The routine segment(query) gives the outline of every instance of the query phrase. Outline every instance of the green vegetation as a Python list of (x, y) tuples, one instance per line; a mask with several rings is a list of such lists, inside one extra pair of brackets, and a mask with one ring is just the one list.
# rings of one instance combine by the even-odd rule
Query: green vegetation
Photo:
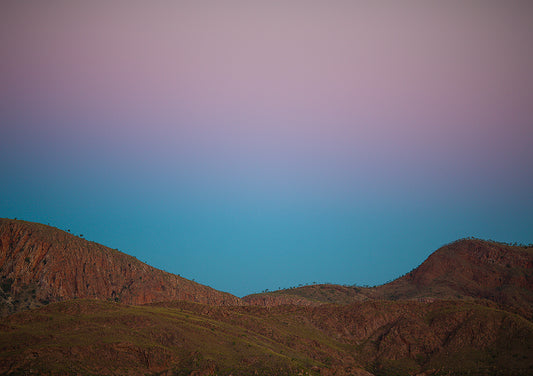
[(312, 304), (334, 303), (337, 304), (348, 304), (368, 299), (363, 293), (365, 289), (362, 287), (337, 285), (333, 284), (319, 284), (317, 285), (311, 285), (268, 292), (268, 290), (264, 290), (261, 294), (255, 294), (255, 296), (259, 296), (264, 295), (276, 298), (286, 298), (290, 301), (291, 299), (298, 298), (309, 301)]
[(0, 283), (0, 287), (4, 293), (9, 293), (11, 292), (11, 288), (13, 283), (13, 279), (12, 278), (8, 278), (2, 277), (2, 281)]
[[(97, 374), (107, 369), (114, 369), (119, 373), (125, 372), (131, 366), (156, 370), (160, 368), (174, 368), (177, 374), (216, 365), (216, 369), (223, 374), (246, 374), (246, 370), (254, 369), (265, 375), (296, 369), (302, 370), (320, 363), (308, 360), (305, 355), (265, 335), (260, 327), (267, 322), (258, 323), (256, 316), (238, 313), (234, 317), (241, 325), (214, 319), (193, 310), (204, 310), (204, 306), (188, 305), (182, 308), (171, 308), (154, 306), (138, 307), (95, 301), (78, 300), (54, 304), (38, 310), (10, 316), (7, 331), (0, 336), (0, 359), (17, 358), (17, 350), (22, 342), (35, 353), (49, 355), (37, 357), (29, 361), (21, 359), (23, 370), (28, 367), (44, 372), (60, 373), (74, 369), (82, 373)], [(285, 328), (277, 334), (282, 337), (289, 336)], [(277, 331), (274, 319), (272, 328)], [(300, 330), (293, 327), (295, 334)]]

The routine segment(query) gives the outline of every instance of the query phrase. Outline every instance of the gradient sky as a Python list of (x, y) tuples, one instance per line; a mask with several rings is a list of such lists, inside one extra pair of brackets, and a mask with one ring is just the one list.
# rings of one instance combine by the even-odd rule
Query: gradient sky
[(533, 243), (533, 1), (399, 1), (389, 2), (305, 1), (232, 2), (182, 1), (127, 2), (3, 1), (0, 7), (0, 216), (47, 223), (125, 252), (156, 267), (240, 296), (255, 292), (313, 282), (381, 284), (411, 270), (441, 245), (461, 237), (472, 236), (511, 242)]

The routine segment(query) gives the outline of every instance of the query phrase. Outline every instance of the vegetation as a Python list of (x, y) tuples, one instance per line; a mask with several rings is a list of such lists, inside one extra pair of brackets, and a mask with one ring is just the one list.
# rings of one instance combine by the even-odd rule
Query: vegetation
[[(533, 294), (531, 273), (532, 251), (528, 245), (514, 245), (470, 239), (458, 241), (436, 251), (421, 266), (388, 284), (371, 288), (367, 287), (312, 283), (277, 291), (267, 291), (240, 299), (144, 265), (133, 257), (47, 226), (28, 223), (8, 223), (4, 224), (1, 241), (10, 245), (14, 227), (17, 239), (25, 239), (7, 252), (13, 258), (0, 268), (0, 300), (3, 318), (0, 324), (0, 374), (161, 375), (338, 375), (416, 375), (533, 375)], [(89, 296), (85, 293), (103, 279), (111, 286)], [(36, 275), (54, 268), (66, 276), (60, 280), (48, 274)], [(174, 300), (177, 296), (220, 305), (206, 305)], [(154, 295), (175, 288), (184, 295)], [(58, 291), (75, 285), (70, 294), (52, 295)], [(38, 255), (41, 242), (52, 245)], [(37, 308), (37, 306), (65, 299), (71, 299)], [(166, 303), (141, 304), (167, 299)], [(70, 257), (73, 248), (77, 250), (77, 258)], [(140, 295), (147, 300), (132, 300)], [(239, 305), (248, 301), (253, 305)]]
[[(533, 343), (533, 324), (527, 320), (499, 310), (474, 304), (461, 304), (451, 301), (427, 305), (413, 302), (374, 302), (343, 306), (327, 305), (312, 308), (287, 306), (274, 309), (255, 307), (217, 307), (185, 302), (177, 302), (144, 306), (130, 306), (111, 302), (84, 300), (72, 300), (9, 316), (3, 322), (0, 337), (0, 368), (9, 363), (14, 374), (31, 369), (38, 373), (55, 374), (150, 374), (189, 375), (196, 370), (204, 375), (317, 375), (331, 372), (341, 374), (366, 369), (376, 375), (406, 375), (432, 369), (459, 374), (473, 374), (477, 370), (484, 370), (488, 374), (497, 374), (503, 370), (515, 375), (532, 374), (533, 361), (530, 357)], [(474, 329), (484, 335), (476, 341), (470, 334)], [(403, 341), (411, 342), (410, 350), (406, 352)]]
[(445, 246), (455, 243), (467, 240), (483, 241), (501, 245), (517, 247), (526, 248), (533, 248), (533, 243), (525, 244), (526, 243), (516, 242), (506, 242), (498, 241), (491, 239), (482, 239), (474, 237), (466, 237), (457, 240), (451, 243), (446, 244)]

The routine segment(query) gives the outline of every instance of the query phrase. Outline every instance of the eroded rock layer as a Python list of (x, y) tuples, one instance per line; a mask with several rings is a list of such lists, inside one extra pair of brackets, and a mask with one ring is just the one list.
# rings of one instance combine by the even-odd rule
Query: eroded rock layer
[(161, 301), (186, 300), (213, 305), (238, 305), (242, 304), (240, 299), (234, 296), (152, 267), (131, 256), (49, 226), (17, 220), (0, 219), (0, 267), (1, 293), (3, 313), (9, 313), (24, 308), (30, 308), (49, 302), (80, 298), (112, 300), (130, 304), (142, 304)]

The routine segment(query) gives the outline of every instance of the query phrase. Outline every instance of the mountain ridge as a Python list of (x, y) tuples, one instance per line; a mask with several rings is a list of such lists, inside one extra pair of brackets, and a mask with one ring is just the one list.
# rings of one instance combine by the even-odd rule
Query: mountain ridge
[(160, 376), (257, 375), (368, 376), (417, 375), (531, 375), (533, 370), (532, 274), (533, 250), (479, 240), (463, 240), (441, 247), (409, 273), (387, 284), (370, 288), (333, 285), (314, 285), (238, 298), (151, 267), (128, 255), (48, 226), (29, 222), (0, 219), (0, 300), (4, 316), (0, 324), (0, 374), (156, 375)]
[(312, 305), (328, 303), (349, 304), (353, 302), (376, 299), (393, 300), (411, 299), (425, 301), (431, 301), (435, 299), (486, 299), (499, 304), (502, 308), (509, 309), (530, 319), (533, 318), (533, 246), (518, 246), (478, 239), (461, 239), (441, 247), (430, 255), (423, 263), (408, 273), (388, 283), (373, 287), (344, 286), (332, 284), (312, 285), (245, 296), (243, 300), (250, 304), (268, 305), (291, 304)]
[(0, 270), (2, 309), (3, 314), (17, 311), (21, 308), (31, 308), (51, 302), (77, 298), (90, 298), (119, 301), (130, 304), (142, 304), (156, 301), (179, 300), (189, 300), (207, 304), (238, 305), (243, 304), (238, 297), (186, 279), (180, 276), (157, 269), (146, 264), (127, 254), (78, 237), (61, 230), (46, 225), (18, 220), (0, 219)]
[(50, 226), (20, 220), (0, 219), (0, 286), (1, 310), (3, 314), (11, 313), (23, 308), (31, 308), (51, 302), (77, 298), (92, 298), (114, 300), (129, 304), (142, 304), (162, 301), (185, 300), (214, 305), (240, 305), (244, 304), (270, 306), (287, 304), (311, 306), (330, 303), (345, 304), (369, 300), (399, 300), (412, 299), (426, 301), (437, 299), (484, 299), (496, 302), (499, 306), (529, 318), (533, 318), (533, 246), (518, 246), (477, 239), (461, 239), (445, 245), (434, 252), (416, 268), (391, 282), (371, 288), (330, 284), (322, 284), (248, 295), (242, 299), (152, 267), (127, 254), (84, 239)]

